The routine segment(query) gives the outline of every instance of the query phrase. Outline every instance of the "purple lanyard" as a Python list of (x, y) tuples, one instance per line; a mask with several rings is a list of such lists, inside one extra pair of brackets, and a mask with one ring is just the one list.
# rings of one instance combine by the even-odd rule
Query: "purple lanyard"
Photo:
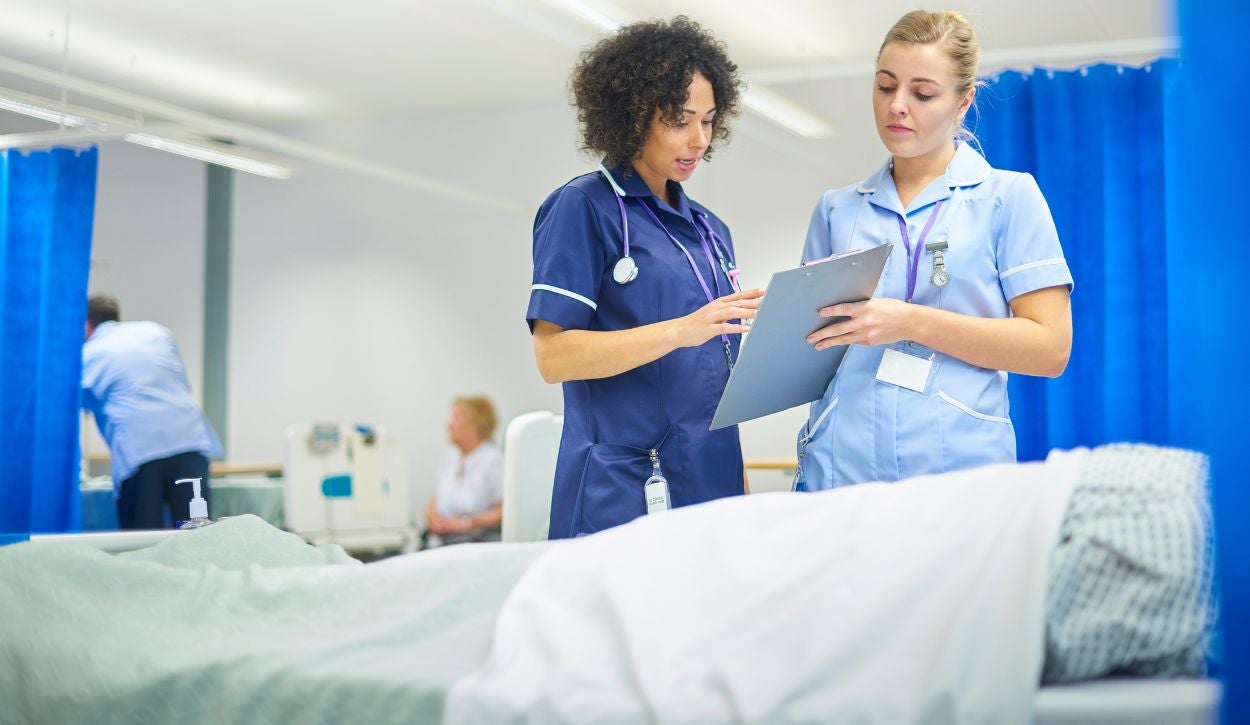
[(908, 283), (906, 301), (911, 302), (916, 288), (919, 263), (925, 240), (929, 233), (942, 206), (943, 201), (938, 201), (926, 222), (917, 241), (914, 253), (912, 249), (904, 215), (899, 215), (898, 220), (901, 234), (909, 258), (908, 277)]
[[(645, 210), (652, 219), (664, 232), (677, 247), (684, 253), (702, 288), (709, 303), (713, 302), (719, 294), (719, 283), (713, 274), (713, 279), (716, 290), (716, 296), (709, 288), (694, 259), (686, 248), (667, 228), (646, 202), (645, 200), (640, 200)], [(716, 264), (707, 239), (695, 228), (711, 269), (715, 269)], [(729, 339), (727, 334), (720, 334), (721, 338), (726, 347), (727, 357), (729, 349)]]
[[(652, 219), (664, 232), (677, 247), (683, 252), (696, 276), (701, 287), (709, 303), (715, 300), (719, 293), (719, 286), (714, 276), (713, 280), (716, 287), (716, 295), (706, 283), (705, 279), (692, 256), (687, 249), (667, 228), (645, 201), (641, 203), (645, 210)], [(716, 264), (708, 247), (707, 240), (700, 234), (700, 240), (711, 269), (715, 268)]]
[[(712, 228), (705, 215), (696, 213), (699, 220), (702, 224), (711, 240), (711, 247), (715, 252), (720, 264), (721, 269), (728, 281), (732, 292), (741, 292), (741, 286), (738, 278), (741, 272), (736, 268), (736, 263), (726, 244), (719, 237)], [(701, 231), (696, 227), (702, 242), (707, 243)], [(728, 254), (728, 263), (725, 259)]]

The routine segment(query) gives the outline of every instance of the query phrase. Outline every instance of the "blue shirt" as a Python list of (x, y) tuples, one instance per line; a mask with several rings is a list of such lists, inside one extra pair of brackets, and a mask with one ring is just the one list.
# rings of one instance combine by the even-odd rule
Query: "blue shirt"
[[(946, 241), (949, 246), (943, 253), (950, 281), (944, 288), (932, 285), (933, 253), (922, 254), (913, 302), (982, 318), (1009, 318), (1011, 300), (1021, 294), (1073, 283), (1049, 209), (1034, 179), (1028, 174), (993, 169), (973, 148), (961, 143), (944, 175), (922, 191), (905, 211), (900, 204), (889, 161), (864, 182), (824, 193), (813, 214), (803, 254), (804, 262), (889, 242), (895, 244), (874, 296), (906, 300), (908, 261), (898, 223), (901, 214), (905, 218), (913, 245), (938, 201), (944, 201), (926, 242)], [(886, 346), (851, 345), (838, 372), (822, 399), (812, 405), (809, 418), (799, 433), (800, 485), (809, 491), (874, 480), (891, 481), (913, 476), (1016, 460), (1015, 434), (1009, 415), (1006, 372), (982, 368), (908, 342), (908, 352), (934, 359), (924, 393), (875, 380)]]
[[(657, 449), (673, 506), (683, 506), (743, 492), (743, 465), (737, 427), (707, 430), (729, 375), (729, 364), (719, 335), (698, 347), (680, 348), (652, 362), (606, 379), (570, 381), (563, 384), (565, 414), (551, 507), (550, 537), (562, 538), (591, 533), (632, 520), (646, 513), (643, 486), (653, 470), (647, 453)], [(729, 280), (717, 265), (709, 265), (697, 232), (700, 216), (707, 220), (733, 258), (729, 231), (720, 219), (686, 197), (679, 184), (669, 183), (672, 207), (654, 196), (640, 177), (622, 167), (610, 171), (626, 207), (631, 257), (638, 263), (638, 278), (624, 285), (614, 282), (611, 269), (623, 255), (623, 236), (616, 191), (601, 172), (580, 176), (553, 192), (539, 208), (534, 229), (534, 274), (527, 321), (545, 320), (565, 329), (608, 331), (628, 329), (690, 314), (708, 302), (685, 254), (645, 212), (645, 203), (690, 253), (714, 297), (731, 293)], [(730, 336), (732, 354), (736, 357), (740, 336)]]
[(83, 348), (83, 407), (91, 412), (110, 450), (114, 490), (119, 492), (121, 483), (133, 476), (144, 463), (187, 452), (199, 452), (209, 458), (220, 454), (220, 443), (208, 420), (192, 399), (190, 386), (177, 347), (169, 330), (153, 322), (135, 321), (122, 323), (104, 322), (97, 326)]

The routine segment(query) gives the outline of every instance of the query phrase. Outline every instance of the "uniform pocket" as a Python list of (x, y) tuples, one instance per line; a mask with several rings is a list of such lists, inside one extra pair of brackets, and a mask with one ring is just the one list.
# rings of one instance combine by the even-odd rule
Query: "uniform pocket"
[(943, 401), (940, 417), (943, 441), (943, 452), (942, 471), (962, 470), (987, 464), (1016, 461), (1016, 448), (1014, 426), (1009, 418), (984, 412), (976, 409), (942, 390), (937, 390), (937, 397)]
[(804, 462), (809, 444), (821, 431), (830, 415), (838, 405), (839, 398), (836, 394), (828, 405), (814, 420), (810, 414), (808, 419), (801, 428), (798, 434), (796, 444), (797, 463), (792, 487), (793, 491), (807, 491), (806, 481), (803, 470)]
[(574, 536), (590, 534), (628, 522), (646, 513), (643, 485), (651, 473), (651, 467), (647, 450), (630, 446), (600, 443), (590, 447), (580, 482), (577, 506), (574, 515)]
[(982, 413), (963, 403), (939, 389), (938, 396), (947, 403), (966, 414), (974, 418), (990, 422), (1005, 424), (1010, 424), (1011, 422), (1009, 418)]

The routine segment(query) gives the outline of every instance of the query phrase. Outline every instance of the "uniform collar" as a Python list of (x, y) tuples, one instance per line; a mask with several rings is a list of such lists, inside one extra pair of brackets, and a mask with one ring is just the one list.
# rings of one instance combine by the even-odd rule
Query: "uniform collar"
[(91, 336), (87, 339), (95, 339), (99, 337), (102, 337), (117, 327), (118, 323), (115, 321), (109, 320), (100, 323), (93, 328)]
[[(953, 189), (976, 186), (988, 178), (992, 169), (986, 160), (966, 143), (959, 143), (955, 153), (942, 178), (937, 180), (922, 192), (912, 203), (913, 211), (933, 203), (949, 198)], [(903, 213), (891, 173), (893, 162), (892, 157), (871, 176), (864, 180), (857, 188), (858, 192), (869, 195), (870, 202), (885, 209), (899, 213)]]
[(625, 164), (608, 167), (605, 162), (600, 164), (599, 173), (607, 177), (615, 193), (622, 197), (633, 197), (650, 198), (654, 200), (654, 205), (658, 210), (676, 214), (687, 219), (691, 218), (690, 204), (681, 185), (670, 180), (666, 183), (674, 203), (672, 207), (656, 197), (637, 172)]

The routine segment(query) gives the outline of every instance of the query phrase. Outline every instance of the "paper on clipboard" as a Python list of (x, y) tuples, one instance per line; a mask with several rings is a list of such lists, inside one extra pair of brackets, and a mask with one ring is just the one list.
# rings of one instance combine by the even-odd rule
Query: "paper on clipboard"
[(744, 339), (738, 358), (712, 420), (712, 431), (816, 400), (822, 396), (836, 373), (846, 352), (846, 346), (837, 346), (818, 351), (806, 340), (807, 335), (837, 320), (819, 316), (819, 309), (834, 304), (871, 299), (893, 245), (886, 243), (870, 249), (848, 253), (772, 275), (751, 330)]

